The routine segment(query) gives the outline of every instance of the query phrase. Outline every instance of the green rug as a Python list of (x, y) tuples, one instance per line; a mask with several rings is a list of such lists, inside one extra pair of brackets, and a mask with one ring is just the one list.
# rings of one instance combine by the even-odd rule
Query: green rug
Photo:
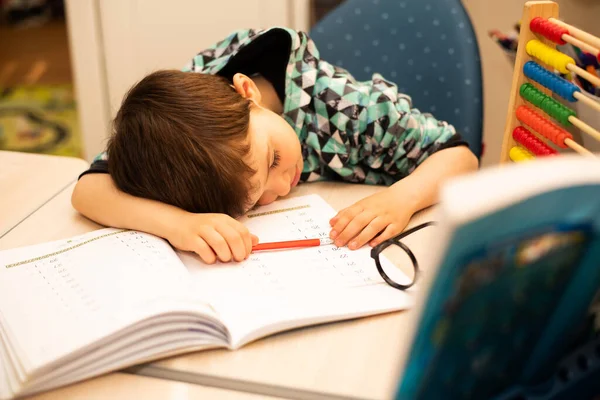
[(35, 86), (23, 86), (7, 88), (0, 88), (0, 150), (4, 150), (81, 157), (82, 153), (81, 137), (74, 93), (73, 85), (37, 85)]

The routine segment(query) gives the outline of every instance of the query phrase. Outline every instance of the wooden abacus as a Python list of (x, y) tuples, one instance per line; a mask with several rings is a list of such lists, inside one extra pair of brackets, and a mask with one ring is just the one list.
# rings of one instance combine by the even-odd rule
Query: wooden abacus
[(600, 133), (577, 117), (577, 113), (552, 97), (553, 93), (572, 103), (579, 102), (600, 112), (600, 104), (582, 93), (578, 86), (558, 75), (555, 71), (565, 74), (574, 74), (583, 78), (595, 86), (600, 87), (600, 77), (577, 66), (574, 59), (556, 49), (556, 45), (569, 43), (600, 61), (600, 39), (575, 27), (558, 20), (559, 10), (558, 4), (552, 1), (530, 1), (525, 4), (522, 18), (506, 125), (500, 159), (500, 163), (525, 161), (540, 157), (560, 154), (555, 148), (571, 150), (586, 156), (595, 156), (592, 152), (574, 140), (572, 134), (561, 126), (568, 128), (572, 126), (600, 141)]

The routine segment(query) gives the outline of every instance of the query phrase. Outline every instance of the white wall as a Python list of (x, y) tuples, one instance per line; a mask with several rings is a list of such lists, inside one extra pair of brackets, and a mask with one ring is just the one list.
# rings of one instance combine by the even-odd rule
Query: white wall
[(106, 63), (111, 113), (114, 114), (118, 108), (125, 92), (134, 83), (149, 73), (158, 69), (169, 68), (180, 69), (199, 51), (222, 39), (235, 30), (247, 28), (264, 28), (276, 25), (291, 26), (296, 22), (290, 18), (293, 14), (289, 9), (292, 2), (277, 0), (228, 0), (210, 1), (188, 0), (169, 0), (167, 8), (164, 1), (101, 0), (100, 4), (100, 16), (106, 54)]

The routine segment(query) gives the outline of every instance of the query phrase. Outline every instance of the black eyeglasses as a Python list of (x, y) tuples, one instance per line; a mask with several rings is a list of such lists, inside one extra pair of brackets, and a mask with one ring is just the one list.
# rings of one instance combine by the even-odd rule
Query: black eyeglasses
[[(371, 249), (371, 256), (375, 261), (378, 271), (384, 280), (391, 286), (400, 290), (406, 290), (416, 283), (419, 272), (418, 262), (414, 254), (409, 247), (404, 244), (400, 240), (423, 228), (436, 224), (436, 222), (431, 221), (414, 227), (394, 237), (384, 241)], [(390, 276), (385, 270), (380, 260), (380, 254), (390, 246), (398, 246), (404, 251), (412, 262), (413, 268), (413, 276), (412, 281), (407, 284), (400, 283), (392, 278)], [(398, 272), (397, 267), (392, 264), (390, 268), (395, 268)]]

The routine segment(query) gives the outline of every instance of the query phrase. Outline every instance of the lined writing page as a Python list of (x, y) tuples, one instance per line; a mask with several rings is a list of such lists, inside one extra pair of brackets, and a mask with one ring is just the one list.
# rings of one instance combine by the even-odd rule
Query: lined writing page
[(138, 232), (104, 229), (71, 239), (0, 252), (0, 309), (11, 341), (18, 347), (20, 356), (26, 355), (26, 367), (33, 368), (67, 354), (124, 327), (133, 321), (151, 315), (162, 308), (160, 299), (181, 297), (190, 281), (187, 272), (169, 245), (159, 238)]
[[(249, 329), (259, 329), (261, 325), (283, 323), (283, 317), (290, 323), (304, 319), (315, 320), (333, 314), (352, 314), (359, 309), (361, 313), (404, 308), (409, 304), (408, 295), (390, 287), (381, 278), (370, 255), (370, 247), (352, 251), (345, 247), (339, 248), (333, 245), (324, 245), (317, 247), (252, 253), (245, 262), (205, 265), (198, 258), (187, 253), (178, 254), (188, 269), (195, 288), (219, 311), (228, 314), (227, 326), (235, 333), (236, 328)], [(317, 194), (280, 201), (251, 212), (241, 221), (263, 242), (291, 240), (310, 238), (328, 238), (330, 227), (328, 221), (336, 212)], [(344, 298), (343, 302), (335, 300)]]
[[(196, 288), (200, 288), (199, 292), (208, 294), (208, 298), (213, 298), (212, 292), (247, 290), (272, 293), (291, 290), (322, 287), (328, 289), (379, 284), (383, 283), (369, 254), (370, 248), (353, 251), (331, 245), (323, 245), (318, 247), (288, 250), (266, 251), (252, 253), (247, 260), (239, 263), (218, 263), (212, 266), (203, 264), (198, 258), (187, 253), (178, 253), (190, 272)], [(258, 236), (261, 243), (267, 242), (317, 238), (328, 239), (330, 227), (327, 221), (336, 214), (331, 207), (318, 196), (304, 196), (278, 202), (271, 206), (262, 207), (254, 212), (250, 212), (242, 221), (250, 231)]]

